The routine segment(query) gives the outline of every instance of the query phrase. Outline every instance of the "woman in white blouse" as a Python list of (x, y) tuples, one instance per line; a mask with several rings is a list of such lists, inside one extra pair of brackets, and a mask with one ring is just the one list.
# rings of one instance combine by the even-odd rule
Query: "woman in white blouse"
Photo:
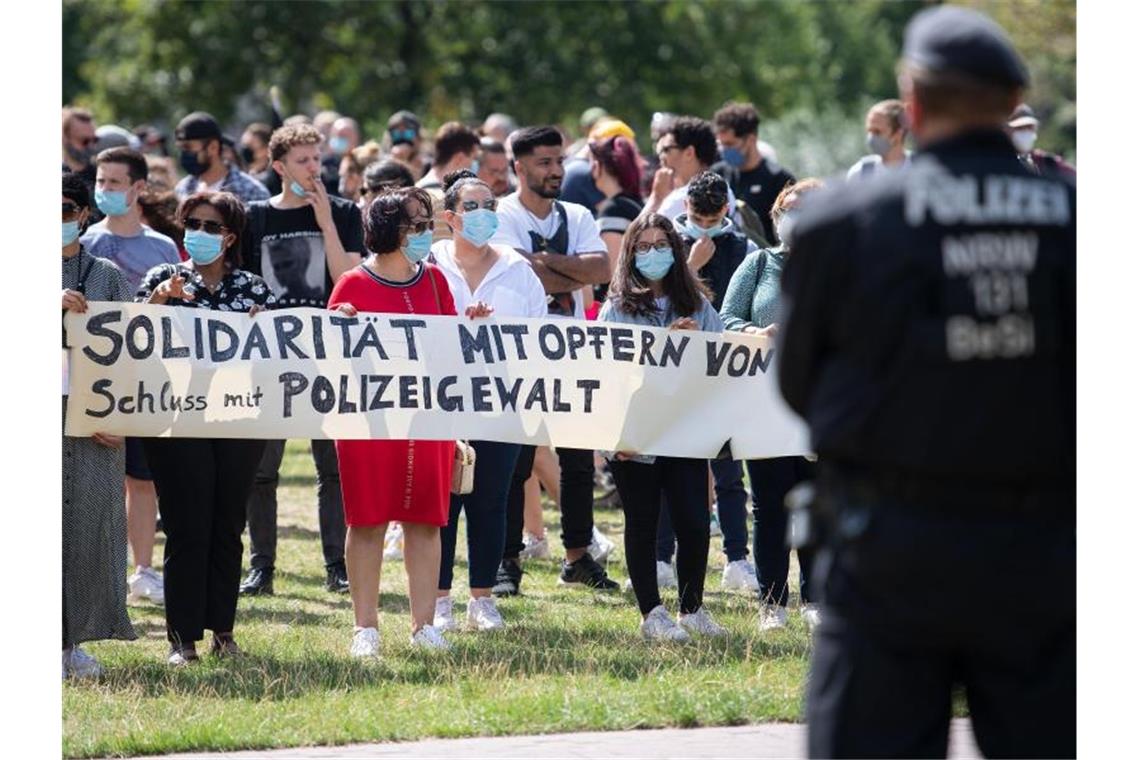
[[(481, 302), (491, 307), (495, 316), (507, 318), (529, 317), (546, 318), (547, 304), (544, 288), (525, 258), (508, 246), (488, 243), (498, 227), (497, 202), (489, 186), (469, 171), (460, 170), (444, 178), (444, 219), (454, 232), (452, 239), (439, 241), (431, 248), (434, 261), (446, 277), (459, 314), (469, 305)], [(507, 500), (513, 474), (522, 448), (533, 458), (533, 447), (486, 441), (470, 441), (476, 451), (474, 492), (461, 496), (452, 495), (449, 524), (441, 531), (442, 549), (439, 589), (434, 624), (446, 630), (455, 627), (450, 590), (452, 581), (458, 518), (461, 509), (466, 511), (470, 598), (467, 608), (467, 625), (480, 631), (504, 627), (491, 592), (506, 541)]]

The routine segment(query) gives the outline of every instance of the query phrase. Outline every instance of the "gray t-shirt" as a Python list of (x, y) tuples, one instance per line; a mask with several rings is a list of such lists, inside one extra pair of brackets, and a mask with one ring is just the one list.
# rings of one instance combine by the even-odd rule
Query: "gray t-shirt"
[(110, 260), (122, 270), (130, 286), (131, 293), (136, 291), (147, 272), (152, 268), (164, 263), (176, 264), (181, 261), (177, 246), (172, 239), (144, 225), (140, 234), (130, 237), (121, 236), (110, 231), (104, 221), (89, 227), (80, 240), (86, 251), (97, 257)]

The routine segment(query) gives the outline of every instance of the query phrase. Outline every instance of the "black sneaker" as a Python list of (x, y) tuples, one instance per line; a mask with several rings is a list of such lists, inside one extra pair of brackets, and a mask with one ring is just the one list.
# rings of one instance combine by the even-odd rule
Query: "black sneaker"
[(559, 581), (559, 585), (583, 584), (589, 588), (608, 591), (619, 589), (619, 584), (608, 577), (604, 568), (599, 564), (587, 553), (573, 563), (563, 560)]
[(239, 593), (243, 595), (274, 595), (273, 585), (274, 567), (268, 567), (266, 568), (254, 568), (250, 570), (248, 574), (239, 587)]
[(350, 587), (344, 562), (339, 562), (332, 565), (327, 566), (327, 574), (326, 589), (331, 592), (340, 593), (349, 593)]
[(495, 584), (492, 589), (492, 594), (497, 597), (517, 596), (520, 592), (521, 578), (524, 572), (516, 559), (503, 559), (497, 572)]

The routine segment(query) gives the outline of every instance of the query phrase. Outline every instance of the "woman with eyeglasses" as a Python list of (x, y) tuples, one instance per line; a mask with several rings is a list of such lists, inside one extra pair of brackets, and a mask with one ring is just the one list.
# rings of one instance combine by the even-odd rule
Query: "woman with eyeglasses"
[[(166, 537), (164, 560), (167, 636), (171, 646), (168, 663), (176, 667), (197, 661), (196, 642), (203, 639), (206, 628), (213, 632), (211, 654), (224, 657), (242, 653), (233, 636), (242, 556), (241, 535), (246, 521), (246, 504), (266, 441), (253, 439), (146, 438), (143, 444), (159, 497), (159, 508)], [(184, 245), (191, 259), (179, 264), (162, 264), (148, 271), (141, 284), (135, 299), (145, 303), (254, 314), (275, 304), (276, 300), (266, 283), (258, 276), (242, 270), (241, 242), (246, 216), (241, 200), (227, 192), (200, 192), (183, 200), (177, 214), (185, 231)]]
[[(96, 434), (88, 438), (63, 436), (62, 563), (62, 666), (64, 678), (97, 677), (103, 670), (95, 658), (80, 648), (80, 643), (109, 639), (135, 640), (136, 636), (127, 616), (126, 603), (127, 536), (123, 471), (125, 464), (124, 439), (118, 436)], [(88, 301), (130, 301), (130, 288), (121, 270), (108, 259), (95, 257), (80, 244), (79, 236), (90, 219), (91, 197), (85, 181), (80, 174), (68, 173), (62, 177), (62, 312), (86, 313)], [(64, 347), (62, 400), (64, 420), (67, 413), (68, 391), (68, 358)], [(67, 345), (65, 329), (63, 345)]]
[[(646, 640), (688, 641), (692, 634), (721, 637), (727, 632), (709, 616), (702, 602), (709, 547), (709, 524), (707, 504), (709, 472), (708, 459), (640, 455), (635, 452), (618, 452), (608, 455), (625, 516), (624, 546), (630, 579), (643, 620), (640, 629)], [(635, 221), (627, 231), (607, 300), (599, 315), (599, 321), (722, 333), (722, 321), (709, 301), (707, 288), (695, 278), (687, 265), (687, 251), (669, 218), (652, 213)], [(680, 613), (675, 622), (661, 602), (656, 571), (656, 535), (663, 494), (666, 499), (677, 537), (677, 570)]]
[[(497, 202), (490, 187), (469, 170), (459, 170), (444, 177), (443, 217), (453, 232), (452, 239), (436, 241), (431, 252), (446, 278), (458, 311), (485, 304), (499, 317), (546, 317), (547, 306), (544, 288), (527, 260), (511, 247), (489, 243), (498, 228)], [(451, 595), (459, 512), (466, 511), (470, 600), (466, 606), (467, 626), (476, 630), (500, 629), (504, 624), (491, 592), (506, 542), (507, 501), (511, 480), (521, 448), (518, 444), (483, 441), (470, 441), (476, 451), (474, 489), (469, 495), (451, 495), (449, 519), (442, 532), (442, 557), (434, 619), (434, 626), (447, 631), (455, 627)], [(526, 447), (533, 457), (533, 447)]]
[[(441, 556), (440, 529), (448, 524), (451, 475), (456, 446), (455, 441), (393, 440), (337, 440), (346, 527), (346, 561), (355, 622), (350, 654), (354, 657), (371, 657), (379, 654), (378, 597), (384, 540), (389, 522), (401, 522), (404, 536), (404, 558), (412, 620), (412, 646), (434, 650), (451, 648), (433, 622)], [(454, 315), (457, 311), (446, 279), (437, 267), (425, 261), (430, 253), (433, 233), (431, 197), (423, 190), (412, 186), (378, 196), (367, 208), (364, 221), (365, 246), (371, 253), (360, 265), (341, 276), (329, 297), (329, 307), (351, 317), (361, 312), (401, 315)], [(483, 316), (490, 312), (485, 306), (467, 309), (471, 316)]]

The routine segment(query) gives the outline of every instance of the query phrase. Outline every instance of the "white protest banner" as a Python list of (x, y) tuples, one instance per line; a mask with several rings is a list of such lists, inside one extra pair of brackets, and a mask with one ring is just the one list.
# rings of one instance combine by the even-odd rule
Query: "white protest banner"
[(87, 313), (65, 315), (71, 366), (66, 433), (75, 436), (97, 432), (135, 436), (448, 440), (464, 438), (701, 458), (716, 456), (728, 440), (734, 458), (758, 458), (808, 453), (806, 426), (785, 406), (777, 390), (774, 349), (765, 339), (736, 333), (716, 334), (572, 320), (504, 319), (361, 313), (354, 317), (317, 309), (278, 310), (255, 315), (130, 303), (89, 302)]

